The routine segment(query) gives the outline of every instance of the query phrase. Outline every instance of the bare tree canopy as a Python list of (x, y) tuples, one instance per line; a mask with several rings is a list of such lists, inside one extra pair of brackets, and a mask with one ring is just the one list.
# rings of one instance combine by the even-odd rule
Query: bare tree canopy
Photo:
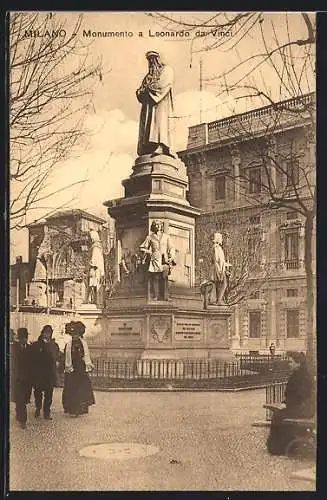
[[(203, 79), (204, 85), (207, 90), (212, 87), (218, 97), (232, 97), (237, 100), (243, 99), (252, 100), (254, 106), (270, 104), (289, 98), (296, 97), (315, 90), (315, 46), (316, 42), (315, 17), (313, 13), (285, 12), (218, 12), (213, 15), (202, 13), (157, 13), (148, 14), (161, 24), (164, 30), (179, 32), (183, 30), (189, 32), (191, 63), (193, 55), (208, 56), (210, 60)], [(211, 58), (211, 54), (217, 56)]]
[(245, 211), (240, 212), (217, 214), (205, 214), (198, 220), (196, 244), (197, 264), (197, 271), (200, 281), (210, 276), (212, 264), (211, 252), (213, 231), (218, 231), (222, 234), (224, 251), (226, 260), (230, 265), (227, 288), (225, 294), (226, 304), (234, 305), (252, 296), (264, 288), (275, 270), (268, 262), (263, 260), (268, 250), (266, 241), (264, 228), (261, 222), (256, 222), (262, 218), (260, 210), (255, 215), (250, 215)]
[[(313, 234), (316, 209), (315, 108), (315, 61), (316, 39), (315, 14), (299, 12), (264, 13), (260, 12), (226, 13), (218, 12), (213, 15), (202, 13), (200, 18), (195, 14), (168, 14), (157, 13), (149, 14), (161, 22), (165, 29), (176, 30), (188, 30), (192, 35), (190, 43), (191, 55), (197, 52), (210, 58), (210, 74), (203, 79), (206, 88), (212, 87), (217, 97), (225, 97), (235, 104), (245, 101), (248, 108), (267, 107), (250, 113), (237, 114), (237, 104), (233, 110), (234, 116), (221, 121), (214, 131), (217, 142), (234, 138), (238, 142), (251, 144), (253, 161), (230, 175), (240, 187), (240, 194), (246, 197), (247, 203), (260, 205), (263, 201), (272, 208), (282, 207), (293, 210), (304, 218), (305, 266), (307, 293), (307, 355), (312, 366), (315, 362), (314, 282), (313, 263)], [(278, 136), (288, 121), (303, 128), (302, 144), (291, 140), (288, 145), (281, 145)], [(253, 184), (250, 194), (241, 186), (247, 186), (249, 182)], [(224, 64), (220, 72), (220, 58), (224, 58)], [(226, 36), (227, 30), (232, 36)]]
[(51, 175), (58, 164), (76, 153), (76, 149), (85, 133), (83, 126), (83, 119), (92, 102), (92, 97), (95, 86), (102, 78), (100, 61), (94, 62), (89, 57), (89, 44), (81, 43), (76, 34), (81, 24), (82, 16), (76, 16), (76, 24), (66, 23), (62, 15), (47, 13), (36, 13), (20, 12), (10, 14), (9, 94), (10, 138), (10, 171), (11, 191), (10, 208), (11, 228), (19, 229), (25, 226), (27, 213), (34, 209), (42, 201), (56, 194), (51, 189)]

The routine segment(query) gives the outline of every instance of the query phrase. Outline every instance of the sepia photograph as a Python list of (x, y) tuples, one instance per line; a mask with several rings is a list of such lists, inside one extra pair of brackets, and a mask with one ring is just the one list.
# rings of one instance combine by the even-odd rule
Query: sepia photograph
[(273, 12), (11, 11), (7, 18), (8, 160), (10, 241), (8, 363), (9, 370), (8, 419), (8, 492), (216, 491), (227, 492), (316, 492), (317, 439), (316, 264), (316, 12)]

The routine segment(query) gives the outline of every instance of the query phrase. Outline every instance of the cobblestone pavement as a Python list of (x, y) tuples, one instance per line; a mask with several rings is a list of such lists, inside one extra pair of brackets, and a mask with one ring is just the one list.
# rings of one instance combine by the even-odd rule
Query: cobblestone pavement
[[(284, 457), (273, 457), (266, 454), (265, 443), (268, 429), (251, 427), (253, 421), (264, 417), (263, 403), (265, 394), (262, 389), (234, 393), (226, 392), (97, 392), (95, 405), (87, 416), (72, 418), (64, 414), (61, 405), (61, 389), (55, 389), (53, 408), (53, 421), (33, 418), (33, 405), (29, 405), (28, 425), (26, 430), (17, 427), (14, 420), (14, 408), (11, 406), (10, 427), (10, 490), (55, 491), (170, 490), (269, 491), (314, 491), (314, 484), (305, 481), (290, 479), (292, 472), (313, 465), (303, 460), (294, 460)], [(85, 446), (97, 443), (118, 443), (144, 443), (159, 447), (159, 452), (151, 456), (121, 460), (104, 460), (79, 456), (78, 451)]]

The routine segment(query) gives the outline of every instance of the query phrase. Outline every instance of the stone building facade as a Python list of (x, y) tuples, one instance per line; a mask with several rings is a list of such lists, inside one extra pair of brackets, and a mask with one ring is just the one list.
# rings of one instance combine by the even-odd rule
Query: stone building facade
[(31, 279), (30, 267), (28, 263), (23, 261), (21, 256), (18, 256), (15, 263), (10, 266), (10, 305), (12, 308), (16, 308), (20, 305), (23, 304), (28, 294), (28, 285)]
[(76, 308), (87, 301), (88, 276), (90, 267), (92, 242), (90, 236), (91, 231), (98, 232), (104, 253), (108, 254), (111, 245), (113, 245), (112, 234), (107, 222), (103, 219), (80, 209), (58, 212), (41, 222), (33, 223), (28, 226), (29, 236), (29, 262), (31, 281), (30, 279), (27, 302), (29, 306), (33, 304), (55, 308)]
[[(205, 277), (200, 275), (202, 257), (201, 251), (203, 226), (205, 222), (212, 233), (219, 230), (219, 222), (222, 218), (234, 221), (247, 215), (248, 231), (258, 233), (263, 243), (261, 254), (258, 258), (261, 268), (270, 268), (269, 277), (255, 290), (236, 303), (232, 323), (232, 342), (234, 351), (267, 353), (271, 342), (275, 343), (277, 351), (304, 350), (306, 338), (306, 282), (304, 260), (305, 219), (295, 208), (294, 194), (298, 195), (300, 202), (307, 206), (314, 205), (312, 199), (315, 182), (315, 157), (314, 128), (309, 109), (315, 109), (315, 94), (308, 94), (299, 99), (284, 101), (275, 106), (269, 106), (209, 123), (204, 123), (190, 127), (187, 149), (178, 154), (187, 166), (189, 181), (189, 200), (192, 205), (203, 209), (196, 226), (196, 259), (199, 282)], [(283, 206), (273, 202), (266, 189), (268, 182), (272, 182), (276, 194), (284, 200)], [(314, 226), (312, 248), (313, 268), (315, 274), (315, 230)], [(248, 277), (249, 287), (258, 277), (254, 274)], [(208, 219), (213, 222), (208, 226)]]

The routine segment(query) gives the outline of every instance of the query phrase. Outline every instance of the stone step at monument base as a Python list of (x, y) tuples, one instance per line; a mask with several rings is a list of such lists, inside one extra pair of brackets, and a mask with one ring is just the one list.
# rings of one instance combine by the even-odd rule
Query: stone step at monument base
[(145, 360), (210, 360), (212, 359), (226, 361), (235, 361), (236, 359), (232, 352), (227, 348), (218, 349), (198, 348), (178, 348), (174, 349), (145, 349), (141, 355), (140, 359)]

